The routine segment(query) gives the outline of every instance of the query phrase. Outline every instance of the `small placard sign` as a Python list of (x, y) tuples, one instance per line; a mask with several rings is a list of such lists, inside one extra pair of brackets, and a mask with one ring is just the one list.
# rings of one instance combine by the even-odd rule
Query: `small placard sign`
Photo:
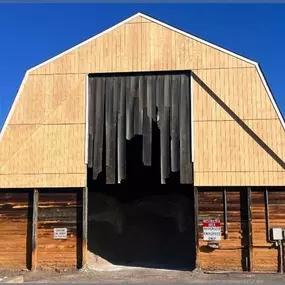
[(204, 240), (211, 241), (221, 240), (221, 224), (220, 220), (204, 220), (203, 223), (203, 232)]
[(67, 239), (67, 228), (54, 228), (54, 239)]

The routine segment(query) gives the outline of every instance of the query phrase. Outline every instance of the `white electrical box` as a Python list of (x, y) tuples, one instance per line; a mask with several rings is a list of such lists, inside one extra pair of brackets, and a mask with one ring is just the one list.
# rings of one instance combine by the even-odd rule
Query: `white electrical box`
[(271, 229), (272, 233), (272, 239), (277, 241), (278, 240), (282, 240), (283, 238), (283, 233), (282, 228), (273, 228)]

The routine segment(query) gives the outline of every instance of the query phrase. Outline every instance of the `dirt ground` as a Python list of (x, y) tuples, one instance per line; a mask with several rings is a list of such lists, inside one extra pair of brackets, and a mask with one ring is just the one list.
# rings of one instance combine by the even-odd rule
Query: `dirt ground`
[(170, 270), (154, 269), (117, 267), (115, 268), (109, 268), (98, 270), (92, 270), (88, 269), (68, 272), (42, 271), (31, 272), (29, 271), (23, 271), (19, 272), (15, 271), (0, 271), (0, 277), (3, 278), (4, 276), (8, 277), (12, 276), (23, 275), (25, 283), (33, 282), (40, 283), (120, 283), (206, 283), (221, 283), (225, 284), (236, 283), (285, 283), (285, 274), (265, 274), (225, 273), (204, 273), (196, 271), (195, 272)]

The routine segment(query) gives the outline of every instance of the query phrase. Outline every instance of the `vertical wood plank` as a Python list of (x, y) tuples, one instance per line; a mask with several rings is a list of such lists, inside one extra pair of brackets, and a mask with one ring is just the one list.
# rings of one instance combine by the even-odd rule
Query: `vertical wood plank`
[(151, 77), (147, 76), (145, 81), (144, 81), (146, 85), (144, 89), (145, 90), (147, 90), (147, 94), (146, 96), (147, 102), (146, 106), (148, 107), (144, 108), (143, 115), (143, 161), (144, 165), (149, 166), (151, 165), (152, 159), (151, 160), (152, 154), (152, 119), (151, 112), (152, 104), (152, 100), (155, 100), (155, 98), (152, 98), (151, 85)]
[(199, 197), (198, 187), (194, 187), (194, 211), (195, 219), (194, 217), (195, 225), (195, 240), (196, 252), (196, 256), (195, 267), (198, 269), (200, 269), (200, 260), (199, 243), (199, 199), (198, 201)]
[(106, 78), (106, 106), (105, 110), (106, 114), (106, 121), (105, 119), (106, 126), (105, 130), (106, 130), (106, 179), (106, 184), (114, 184), (115, 182), (115, 157), (114, 141), (115, 137), (114, 118), (114, 83), (114, 78), (110, 77), (111, 78)]
[(170, 89), (169, 91), (170, 84), (170, 80), (169, 75), (165, 75), (163, 79), (164, 79), (164, 91), (162, 95), (162, 96), (166, 97), (164, 99), (164, 105), (160, 107), (164, 109), (161, 120), (162, 120), (161, 125), (160, 135), (161, 153), (161, 184), (165, 184), (165, 179), (168, 178), (169, 174), (169, 137), (170, 139), (169, 130), (169, 126), (170, 104)]
[(119, 100), (118, 115), (117, 129), (118, 151), (117, 156), (118, 154), (118, 182), (119, 184), (122, 180), (126, 179), (126, 95), (125, 82), (125, 78), (121, 77)]
[(98, 175), (102, 170), (103, 154), (103, 139), (104, 129), (105, 113), (104, 108), (105, 110), (105, 79), (103, 78), (98, 78), (96, 81), (96, 94), (94, 94), (95, 98), (92, 100), (96, 100), (96, 107), (95, 122), (94, 126), (96, 131), (96, 135), (93, 136), (94, 144), (93, 151), (94, 149), (93, 160), (93, 179), (96, 179)]
[(86, 267), (88, 262), (87, 257), (87, 251), (88, 245), (87, 247), (88, 241), (88, 189), (89, 188), (85, 187), (83, 189), (83, 199), (82, 212), (82, 266), (84, 269), (85, 265)]
[(192, 182), (191, 175), (191, 165), (190, 143), (191, 145), (190, 138), (190, 116), (189, 112), (190, 108), (189, 87), (189, 76), (181, 75), (181, 85), (180, 108), (180, 183), (184, 184), (188, 184)]
[(94, 120), (96, 108), (95, 103), (96, 103), (95, 90), (94, 91), (95, 85), (95, 79), (93, 78), (88, 77), (88, 94), (86, 94), (88, 102), (88, 111), (87, 109), (88, 115), (88, 119), (87, 117), (88, 123), (88, 158), (88, 166), (90, 169), (93, 165), (93, 156), (94, 150), (93, 152), (94, 140), (94, 133), (95, 129), (94, 124)]
[(172, 104), (171, 109), (171, 162), (171, 169), (174, 173), (175, 172), (179, 171), (180, 167), (180, 153), (179, 146), (180, 148), (179, 139), (179, 109), (180, 87), (180, 80), (179, 76), (174, 75), (172, 76), (171, 95)]
[(39, 193), (37, 189), (34, 189), (33, 194), (33, 206), (32, 225), (32, 266), (31, 270), (36, 270), (37, 266), (37, 238), (38, 220), (38, 209)]
[(251, 187), (247, 187), (247, 197), (248, 215), (248, 245), (249, 249), (248, 258), (249, 260), (248, 269), (251, 273), (253, 270), (253, 246), (252, 227), (252, 211), (251, 207), (252, 203), (251, 194)]

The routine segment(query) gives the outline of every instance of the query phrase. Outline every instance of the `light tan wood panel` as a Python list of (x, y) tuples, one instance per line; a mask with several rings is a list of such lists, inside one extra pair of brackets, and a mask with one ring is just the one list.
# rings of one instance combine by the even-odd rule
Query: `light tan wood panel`
[(38, 124), (42, 122), (44, 117), (45, 111), (44, 106), (45, 83), (41, 79), (44, 77), (37, 77), (29, 76), (24, 84), (21, 92), (17, 102), (11, 118), (8, 124)]
[(229, 172), (223, 171), (225, 172), (194, 172), (194, 181), (195, 185), (202, 186), (266, 186), (270, 185), (275, 186), (284, 186), (285, 176), (285, 171), (279, 172), (265, 172), (267, 171), (261, 172)]
[[(241, 67), (248, 67), (252, 65), (216, 49), (176, 32), (156, 23), (139, 18), (135, 18), (130, 22), (119, 26), (111, 31), (100, 36), (84, 44), (56, 59), (55, 60), (41, 66), (31, 73), (36, 74), (75, 73), (78, 66), (78, 73), (106, 72), (146, 70), (164, 70), (166, 65), (170, 69), (193, 69), (216, 68)], [(152, 61), (145, 65), (141, 64), (142, 54), (144, 58), (150, 58)], [(164, 47), (171, 45), (170, 50)], [(127, 45), (123, 48), (122, 41)], [(170, 58), (172, 64), (167, 64)], [(124, 58), (123, 62), (117, 58)], [(94, 62), (96, 62), (96, 68), (94, 68)], [(120, 49), (116, 48), (120, 45)]]
[(41, 155), (41, 158), (43, 158), (43, 173), (85, 173), (84, 154), (84, 138), (85, 130), (84, 125), (45, 125), (44, 128), (44, 151)]
[(43, 173), (43, 163), (44, 141), (44, 127), (39, 125), (24, 143), (20, 145), (16, 152), (9, 159), (0, 169), (0, 173), (1, 175), (5, 174), (9, 175), (10, 174), (36, 174)]
[[(256, 122), (248, 120), (250, 121), (245, 121), (252, 132), (245, 130), (234, 121), (219, 121), (195, 122), (194, 126), (195, 144), (195, 157), (203, 156), (202, 160), (197, 159), (195, 166), (195, 172), (222, 171), (226, 172), (255, 171), (284, 171), (282, 160), (270, 147), (265, 146), (263, 140), (256, 135), (252, 126), (253, 122), (256, 124)], [(219, 140), (217, 143), (217, 137), (221, 138), (222, 133), (226, 134), (224, 140)], [(243, 152), (246, 148), (247, 152)], [(241, 140), (243, 144), (241, 147)]]
[(30, 137), (35, 130), (37, 129), (38, 125), (8, 125), (5, 131), (5, 135), (1, 141), (0, 148), (0, 169), (15, 153)]
[[(85, 100), (85, 75), (69, 74), (64, 75), (29, 76), (13, 112), (9, 125), (16, 124), (37, 124), (46, 123), (45, 119), (50, 117), (60, 123), (64, 122), (69, 123), (85, 123), (85, 108), (83, 108)], [(64, 109), (66, 104), (75, 104), (78, 106), (73, 109)], [(62, 113), (57, 112), (58, 107)]]
[[(198, 79), (194, 81), (194, 85), (198, 84), (203, 88), (198, 88), (196, 95), (194, 90), (194, 100), (200, 102), (196, 107), (194, 120), (223, 120), (232, 118), (230, 114), (236, 116), (240, 119), (277, 119), (277, 115), (255, 68), (233, 68), (231, 69), (222, 69), (200, 70), (193, 72), (197, 75)], [(220, 105), (217, 111), (216, 105)]]
[(127, 22), (128, 24), (137, 23), (142, 23), (140, 22), (147, 20), (141, 16), (138, 16), (136, 17), (131, 20)]
[[(30, 182), (34, 185), (42, 179), (37, 176), (33, 177), (35, 182), (31, 182), (31, 173), (36, 175), (43, 174), (72, 173), (85, 173), (84, 160), (84, 142), (85, 106), (85, 75), (68, 74), (66, 75), (52, 75), (28, 76), (26, 83), (14, 112), (1, 141), (0, 150), (1, 154), (0, 167), (1, 180), (0, 187), (21, 187), (21, 185), (28, 185), (26, 181)], [(27, 180), (22, 175), (23, 183), (17, 181), (18, 177), (15, 177), (15, 182), (13, 186), (10, 182), (12, 174), (22, 174), (27, 175)], [(58, 177), (55, 182), (47, 181), (48, 185), (57, 184)], [(46, 181), (45, 177), (42, 181)], [(67, 182), (63, 182), (63, 186)]]
[(9, 175), (14, 174), (45, 174), (85, 173), (84, 156), (84, 124), (80, 125), (44, 125), (40, 126), (9, 160), (0, 170), (0, 174), (5, 174)]
[(42, 173), (40, 174), (0, 174), (0, 188), (34, 188), (51, 187), (49, 188), (56, 187), (86, 187), (86, 174), (77, 173), (65, 174), (46, 174)]

